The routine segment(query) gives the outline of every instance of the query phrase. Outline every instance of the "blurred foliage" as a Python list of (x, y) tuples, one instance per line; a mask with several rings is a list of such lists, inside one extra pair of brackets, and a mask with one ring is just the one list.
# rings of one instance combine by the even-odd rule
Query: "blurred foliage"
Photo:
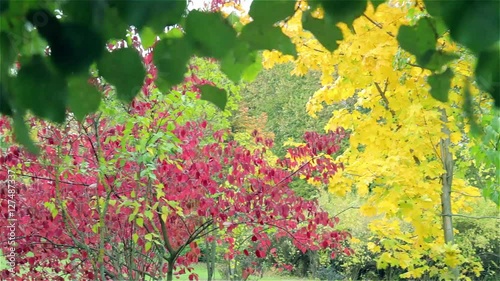
[(321, 85), (318, 82), (320, 76), (320, 72), (310, 72), (301, 77), (291, 76), (290, 73), (293, 69), (292, 64), (278, 65), (271, 69), (266, 69), (261, 71), (253, 82), (247, 84), (242, 88), (241, 95), (248, 108), (248, 115), (258, 118), (264, 112), (267, 117), (267, 122), (264, 129), (275, 134), (275, 145), (273, 151), (277, 156), (285, 156), (286, 150), (282, 144), (289, 139), (299, 139), (305, 131), (311, 131), (324, 132), (323, 128), (329, 118), (328, 109), (316, 119), (311, 117), (306, 114), (305, 106), (312, 93), (319, 89)]

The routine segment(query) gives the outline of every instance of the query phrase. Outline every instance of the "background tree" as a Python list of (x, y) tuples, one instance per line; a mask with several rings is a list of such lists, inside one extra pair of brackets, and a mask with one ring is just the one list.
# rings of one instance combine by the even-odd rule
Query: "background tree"
[[(323, 87), (315, 93), (308, 105), (308, 110), (313, 116), (323, 108), (322, 103), (337, 104), (348, 99), (357, 100), (353, 107), (336, 109), (325, 128), (342, 126), (351, 131), (350, 145), (341, 158), (346, 165), (346, 169), (332, 178), (329, 189), (342, 197), (352, 191), (368, 199), (360, 209), (361, 214), (378, 217), (370, 225), (370, 229), (379, 239), (373, 251), (379, 252), (378, 267), (397, 266), (407, 271), (399, 277), (419, 278), (424, 274), (447, 276), (446, 265), (453, 269), (466, 260), (453, 244), (452, 215), (469, 210), (476, 201), (472, 198), (464, 195), (478, 195), (478, 191), (453, 172), (453, 156), (460, 147), (463, 131), (467, 126), (454, 121), (460, 119), (456, 114), (461, 106), (461, 93), (472, 88), (470, 75), (471, 71), (470, 57), (464, 56), (460, 59), (451, 54), (461, 50), (445, 36), (430, 41), (440, 40), (440, 48), (431, 62), (422, 67), (417, 54), (417, 62), (402, 50), (408, 47), (400, 41), (409, 28), (402, 26), (413, 19), (427, 16), (418, 7), (382, 4), (376, 8), (368, 7), (361, 18), (354, 20), (352, 27), (340, 25), (343, 37), (335, 51), (331, 54), (320, 37), (316, 42), (311, 34), (301, 28), (304, 14), (316, 18), (328, 17), (327, 11), (298, 11), (282, 30), (297, 44), (298, 56), (294, 73), (303, 74), (309, 69), (322, 70), (321, 82)], [(268, 52), (264, 54), (268, 66), (287, 58), (276, 52)], [(432, 31), (435, 26), (420, 19), (415, 28), (425, 25)], [(478, 274), (482, 268), (477, 264), (469, 268)], [(443, 100), (450, 100), (446, 105), (431, 96)], [(419, 257), (425, 257), (435, 261), (429, 263)], [(473, 95), (480, 95), (475, 89)], [(403, 223), (395, 218), (403, 218)], [(441, 79), (447, 75), (446, 82)], [(307, 22), (302, 26), (307, 29)]]

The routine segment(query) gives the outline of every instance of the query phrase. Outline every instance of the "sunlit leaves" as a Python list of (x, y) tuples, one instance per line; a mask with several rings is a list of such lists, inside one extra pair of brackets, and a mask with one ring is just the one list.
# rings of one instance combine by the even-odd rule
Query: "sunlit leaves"
[(201, 99), (204, 100), (211, 102), (215, 105), (222, 110), (224, 110), (227, 102), (227, 92), (221, 89), (208, 85), (203, 85), (198, 87), (200, 89), (201, 93)]
[(99, 62), (98, 61), (99, 74), (116, 87), (118, 97), (123, 101), (130, 102), (141, 89), (146, 72), (138, 54), (134, 49), (121, 49), (110, 53), (109, 52), (104, 54)]
[(156, 37), (157, 37), (156, 33), (150, 28), (148, 27), (144, 27), (140, 33), (141, 42), (144, 48), (148, 48), (152, 46), (156, 41)]

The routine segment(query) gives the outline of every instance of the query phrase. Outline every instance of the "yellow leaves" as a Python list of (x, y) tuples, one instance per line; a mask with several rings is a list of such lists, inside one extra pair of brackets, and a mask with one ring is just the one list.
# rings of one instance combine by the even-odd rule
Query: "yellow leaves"
[(405, 269), (409, 267), (412, 263), (412, 259), (407, 253), (403, 252), (396, 252), (394, 255), (396, 259), (397, 259), (399, 263), (398, 264), (401, 268)]
[(421, 278), (423, 275), (429, 268), (428, 266), (422, 266), (424, 267), (419, 267), (402, 274), (399, 275), (400, 278)]
[(481, 273), (484, 269), (481, 263), (477, 262), (474, 262), (474, 266), (473, 266), (472, 270), (477, 278), (478, 277), (479, 277)]
[(273, 67), (276, 64), (284, 63), (289, 62), (293, 60), (293, 57), (289, 55), (285, 55), (281, 54), (281, 52), (274, 50), (270, 51), (268, 50), (264, 50), (262, 56), (263, 54), (263, 67), (268, 69)]
[(314, 118), (318, 118), (317, 117), (316, 113), (322, 110), (323, 108), (323, 106), (315, 99), (313, 98), (309, 100), (306, 105), (306, 110), (309, 115)]
[(351, 192), (351, 187), (354, 181), (347, 179), (343, 170), (339, 170), (334, 176), (329, 179), (328, 190), (330, 192), (339, 196), (343, 197), (350, 192)]
[(377, 268), (385, 269), (388, 265), (393, 266), (398, 264), (398, 260), (391, 255), (391, 253), (387, 252), (383, 252), (380, 257), (377, 261)]
[(377, 245), (372, 242), (368, 242), (367, 245), (368, 250), (369, 250), (374, 253), (379, 253), (381, 250), (380, 246)]
[(360, 207), (360, 213), (365, 216), (370, 217), (375, 216), (377, 214), (377, 210), (374, 206), (368, 205), (364, 205)]
[(323, 19), (324, 15), (324, 10), (320, 7), (318, 8), (314, 11), (311, 14), (312, 17), (319, 19)]
[[(438, 102), (431, 97), (426, 79), (432, 73), (428, 70), (407, 65), (396, 65), (398, 60), (407, 61), (408, 55), (401, 55), (396, 38), (399, 27), (408, 23), (406, 4), (399, 0), (386, 4), (381, 4), (375, 11), (371, 4), (362, 17), (355, 20), (351, 29), (345, 24), (338, 25), (344, 36), (336, 51), (328, 53), (310, 33), (302, 30), (299, 10), (282, 29), (297, 46), (298, 57), (292, 75), (302, 75), (311, 70), (321, 70), (321, 88), (313, 94), (306, 107), (307, 113), (314, 117), (327, 104), (341, 104), (340, 109), (333, 111), (331, 118), (325, 126), (327, 131), (342, 127), (351, 131), (349, 146), (340, 158), (346, 168), (329, 179), (328, 190), (338, 196), (345, 196), (355, 190), (358, 195), (368, 200), (359, 209), (361, 215), (375, 218), (369, 225), (370, 230), (381, 241), (380, 245), (368, 243), (369, 250), (378, 255), (378, 267), (397, 265), (408, 270), (401, 278), (419, 278), (428, 273), (442, 274), (442, 269), (427, 266), (419, 257), (427, 256), (437, 262), (455, 265), (461, 262), (461, 254), (455, 249), (443, 248), (444, 241), (441, 224), (440, 208), (441, 176), (445, 171), (440, 159), (439, 141), (444, 136), (439, 108), (445, 108), (451, 121), (445, 124), (451, 131), (450, 140), (455, 144), (463, 140), (462, 133), (452, 117), (456, 114), (451, 106)], [(455, 175), (452, 189), (458, 193), (452, 193), (453, 213), (468, 211), (476, 201), (457, 192), (474, 195), (480, 192)], [(290, 57), (283, 56), (278, 52), (265, 51), (264, 56), (264, 67), (271, 67), (275, 64), (290, 61)], [(453, 71), (463, 76), (471, 76), (473, 65), (467, 58), (453, 63)], [(454, 105), (461, 103), (460, 95), (450, 92), (450, 99)], [(453, 86), (461, 87), (465, 85), (466, 78), (453, 80)], [(456, 46), (444, 41), (446, 50), (456, 50)], [(315, 11), (315, 16), (322, 17), (322, 11)], [(357, 239), (352, 239), (351, 243), (359, 243)], [(348, 99), (356, 104), (344, 102)], [(475, 88), (473, 95), (479, 94)]]
[(359, 239), (354, 237), (353, 236), (350, 240), (351, 243), (356, 244), (360, 243), (362, 241)]

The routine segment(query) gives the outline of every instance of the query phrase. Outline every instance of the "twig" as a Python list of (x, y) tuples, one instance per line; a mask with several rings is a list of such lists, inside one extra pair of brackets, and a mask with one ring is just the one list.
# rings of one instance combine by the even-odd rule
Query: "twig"
[[(383, 26), (379, 23), (375, 21), (369, 17), (364, 13), (363, 12), (363, 16), (376, 26), (381, 29), (383, 30)], [(385, 31), (388, 35), (394, 38), (396, 37), (390, 32), (386, 31)]]
[(443, 214), (442, 216), (460, 217), (461, 217), (473, 219), (495, 219), (500, 220), (500, 217), (496, 216), (484, 216), (480, 217), (464, 215), (460, 214), (457, 214), (445, 215)]
[(465, 196), (478, 198), (482, 198), (482, 196), (477, 196), (471, 195), (457, 191), (452, 191), (454, 190), (450, 191), (453, 193), (457, 193), (462, 195)]
[(353, 206), (349, 207), (334, 215), (334, 217), (337, 217), (341, 214), (351, 209), (358, 209), (361, 207), (357, 206)]

